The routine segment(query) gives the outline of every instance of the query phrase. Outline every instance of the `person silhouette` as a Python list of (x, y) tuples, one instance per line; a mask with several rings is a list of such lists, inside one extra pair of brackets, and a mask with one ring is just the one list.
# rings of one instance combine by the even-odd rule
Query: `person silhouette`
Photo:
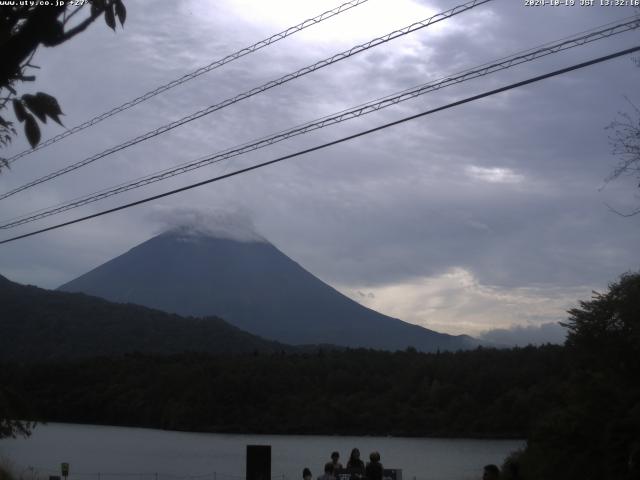
[(358, 448), (353, 448), (350, 455), (349, 459), (347, 463), (347, 469), (351, 471), (351, 475), (352, 480), (359, 480), (365, 476), (365, 467), (364, 463), (360, 458), (360, 452)]
[(302, 475), (303, 480), (312, 480), (312, 474), (309, 468), (305, 467), (303, 470)]
[(383, 467), (380, 461), (380, 455), (376, 450), (369, 455), (370, 461), (366, 466), (365, 470), (365, 474), (368, 480), (382, 480), (383, 474)]
[(324, 467), (324, 473), (322, 476), (318, 477), (318, 480), (336, 480), (335, 476), (334, 475), (334, 470), (332, 462), (327, 462)]
[(339, 462), (340, 455), (338, 451), (333, 451), (331, 454), (331, 462), (333, 466), (334, 471), (334, 475), (337, 470), (339, 470), (343, 469), (343, 465)]

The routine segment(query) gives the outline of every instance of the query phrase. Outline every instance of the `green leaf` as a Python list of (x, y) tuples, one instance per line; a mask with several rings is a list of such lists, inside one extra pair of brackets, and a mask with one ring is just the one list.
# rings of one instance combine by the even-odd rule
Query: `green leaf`
[(13, 104), (14, 110), (16, 117), (20, 122), (24, 121), (27, 115), (27, 113), (20, 99), (13, 99)]
[(46, 114), (55, 114), (59, 115), (63, 114), (60, 107), (58, 102), (57, 102), (56, 98), (43, 92), (37, 92), (36, 96), (42, 104), (46, 109)]
[(122, 27), (123, 27), (126, 19), (126, 9), (124, 3), (120, 0), (115, 0), (115, 12), (120, 22)]
[(107, 25), (115, 31), (116, 27), (114, 5), (112, 4), (113, 5), (108, 5), (106, 9), (105, 10), (105, 21)]
[(43, 107), (44, 107), (41, 103), (40, 99), (34, 95), (30, 94), (26, 94), (22, 96), (23, 100), (28, 109), (39, 118), (41, 122), (46, 123), (46, 115)]
[(27, 114), (25, 121), (25, 133), (30, 144), (33, 149), (39, 143), (41, 136), (40, 130), (35, 119), (31, 114)]

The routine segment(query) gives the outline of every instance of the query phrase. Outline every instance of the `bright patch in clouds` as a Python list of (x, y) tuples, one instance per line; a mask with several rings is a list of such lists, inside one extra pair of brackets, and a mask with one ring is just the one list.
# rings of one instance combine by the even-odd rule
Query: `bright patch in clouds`
[[(407, 26), (418, 20), (426, 19), (439, 12), (409, 0), (396, 0), (389, 2), (372, 0), (353, 9), (330, 19), (322, 24), (314, 26), (299, 33), (295, 37), (310, 41), (331, 42), (350, 41), (356, 39), (367, 39), (386, 34), (393, 30)], [(274, 33), (297, 24), (337, 7), (347, 0), (274, 0), (270, 1), (258, 0), (234, 0), (227, 3), (227, 7), (236, 15), (249, 23), (254, 23), (261, 26), (271, 25)], [(215, 15), (220, 11), (215, 2), (210, 1), (201, 6), (200, 10)], [(438, 29), (435, 24), (431, 29)]]
[(516, 325), (538, 327), (548, 323), (566, 320), (566, 310), (576, 304), (579, 298), (588, 298), (591, 289), (587, 287), (561, 288), (551, 285), (517, 288), (505, 288), (481, 284), (473, 273), (463, 268), (453, 268), (438, 276), (420, 278), (402, 283), (371, 288), (364, 286), (340, 289), (344, 293), (365, 306), (396, 318), (444, 333), (479, 336), (488, 330), (499, 329), (509, 329)]
[(469, 177), (479, 180), (491, 183), (500, 183), (513, 184), (523, 182), (524, 176), (516, 173), (512, 170), (508, 168), (498, 168), (500, 167), (487, 168), (471, 165), (466, 168), (466, 172)]

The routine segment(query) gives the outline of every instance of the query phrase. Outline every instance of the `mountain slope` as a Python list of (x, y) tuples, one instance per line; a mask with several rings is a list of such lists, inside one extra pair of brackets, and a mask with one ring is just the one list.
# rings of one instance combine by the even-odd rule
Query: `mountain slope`
[(91, 296), (46, 290), (31, 286), (20, 285), (0, 276), (0, 304), (2, 308), (0, 319), (0, 360), (36, 361), (63, 358), (73, 358), (104, 355), (116, 355), (133, 352), (170, 354), (191, 351), (214, 353), (244, 353), (256, 351), (273, 352), (292, 349), (279, 343), (264, 340), (239, 329), (218, 318), (183, 318), (176, 315), (136, 305), (116, 304)]
[(470, 337), (445, 335), (394, 319), (364, 307), (341, 294), (315, 277), (266, 241), (239, 241), (180, 231), (173, 231), (158, 235), (59, 288), (64, 291), (83, 292), (117, 302), (130, 302), (178, 314), (195, 316), (216, 315), (253, 334), (291, 344), (318, 344), (325, 343), (353, 347), (368, 347), (395, 350), (412, 346), (425, 351), (468, 348), (474, 343)]

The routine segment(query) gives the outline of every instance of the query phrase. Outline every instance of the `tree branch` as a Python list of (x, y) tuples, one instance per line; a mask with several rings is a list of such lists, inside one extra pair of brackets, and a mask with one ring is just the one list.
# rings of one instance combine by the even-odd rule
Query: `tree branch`
[(99, 9), (79, 24), (67, 31), (60, 37), (55, 41), (50, 43), (48, 46), (56, 46), (67, 41), (83, 31), (101, 15), (104, 11), (104, 9)]
[(5, 85), (9, 83), (10, 79), (20, 71), (20, 67), (29, 56), (46, 37), (51, 25), (57, 22), (57, 17), (63, 12), (66, 7), (62, 6), (50, 6), (37, 7), (29, 13), (25, 22), (21, 27), (19, 32), (9, 38), (9, 40), (0, 46), (0, 56), (3, 60), (0, 64), (0, 85)]

